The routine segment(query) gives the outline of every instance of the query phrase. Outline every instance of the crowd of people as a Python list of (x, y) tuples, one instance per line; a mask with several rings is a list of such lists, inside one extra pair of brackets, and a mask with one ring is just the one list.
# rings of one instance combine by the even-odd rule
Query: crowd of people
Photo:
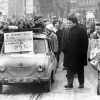
[[(53, 17), (51, 21), (50, 20), (46, 20), (41, 16), (35, 16), (33, 21), (26, 21), (26, 23), (23, 19), (19, 19), (18, 21), (3, 23), (2, 21), (0, 24), (0, 32), (3, 33), (13, 31), (13, 32), (24, 31), (30, 31), (37, 32), (46, 33), (49, 38), (51, 39), (52, 43), (52, 50), (54, 53), (57, 59), (58, 65), (59, 63), (61, 51), (64, 55), (63, 65), (65, 70), (66, 68), (67, 73), (66, 78), (68, 82), (64, 87), (69, 89), (73, 88), (73, 82), (75, 74), (77, 74), (79, 83), (79, 88), (84, 88), (84, 66), (87, 66), (87, 55), (89, 42), (89, 38), (91, 38), (98, 39), (100, 36), (100, 23), (96, 23), (94, 22), (89, 26), (91, 27), (86, 27), (84, 24), (80, 23), (78, 19), (75, 15), (71, 14), (72, 15), (68, 15), (66, 19), (62, 20), (60, 19), (56, 16)], [(17, 26), (17, 28), (15, 29), (11, 29), (8, 27), (12, 25)]]

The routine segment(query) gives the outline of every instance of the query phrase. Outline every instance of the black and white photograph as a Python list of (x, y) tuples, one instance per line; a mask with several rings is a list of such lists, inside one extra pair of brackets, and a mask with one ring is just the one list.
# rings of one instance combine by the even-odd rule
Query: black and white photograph
[(100, 0), (0, 0), (0, 100), (100, 100)]

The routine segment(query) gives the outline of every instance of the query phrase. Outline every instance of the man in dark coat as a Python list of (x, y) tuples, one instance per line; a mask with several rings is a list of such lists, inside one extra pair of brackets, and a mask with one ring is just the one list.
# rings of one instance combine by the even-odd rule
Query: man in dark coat
[(33, 32), (40, 33), (44, 32), (45, 30), (45, 26), (43, 22), (43, 17), (41, 16), (35, 16), (34, 19), (34, 26), (31, 28), (33, 28)]
[(73, 88), (74, 73), (75, 75), (77, 72), (79, 83), (79, 88), (84, 88), (84, 66), (88, 65), (87, 64), (87, 58), (88, 42), (88, 38), (87, 33), (84, 27), (83, 27), (79, 25), (78, 26), (78, 21), (76, 17), (74, 16), (69, 16), (67, 17), (68, 21), (68, 24), (69, 28), (64, 31), (62, 39), (62, 47), (61, 49), (64, 54), (64, 66), (67, 67), (67, 75), (68, 85), (65, 86), (65, 88)]

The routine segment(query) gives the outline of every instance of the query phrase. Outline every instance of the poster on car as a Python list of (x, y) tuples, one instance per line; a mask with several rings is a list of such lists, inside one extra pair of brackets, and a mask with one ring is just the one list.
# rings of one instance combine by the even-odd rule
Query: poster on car
[(4, 35), (4, 53), (11, 53), (14, 52), (12, 53), (16, 52), (29, 51), (33, 51), (33, 32), (27, 31), (25, 32), (20, 32), (6, 33)]

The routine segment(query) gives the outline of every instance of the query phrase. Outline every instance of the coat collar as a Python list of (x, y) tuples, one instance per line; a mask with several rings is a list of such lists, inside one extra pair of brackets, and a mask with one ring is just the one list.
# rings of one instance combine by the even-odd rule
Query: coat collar
[(69, 28), (72, 30), (77, 28), (79, 26), (77, 25), (73, 26), (75, 27)]

